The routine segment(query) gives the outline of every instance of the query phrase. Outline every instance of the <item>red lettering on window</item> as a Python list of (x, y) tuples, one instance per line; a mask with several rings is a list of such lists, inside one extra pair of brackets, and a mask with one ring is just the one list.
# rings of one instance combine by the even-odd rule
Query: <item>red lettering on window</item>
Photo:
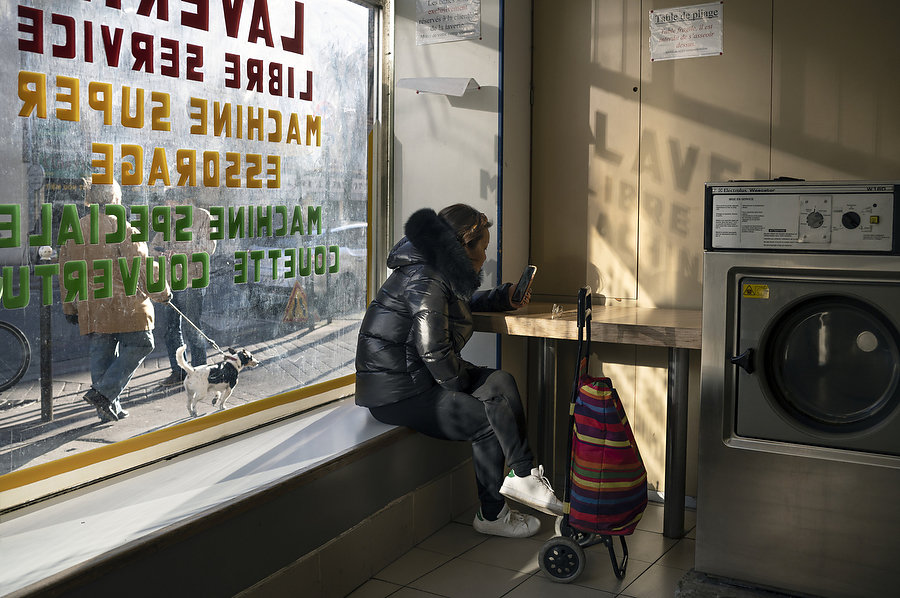
[(295, 2), (294, 27), (294, 37), (290, 38), (283, 36), (281, 37), (283, 50), (299, 54), (303, 54), (304, 24), (304, 4), (301, 2)]
[(18, 41), (18, 47), (20, 51), (25, 51), (39, 54), (43, 54), (43, 13), (41, 10), (21, 5), (18, 5), (18, 15), (20, 18), (29, 19), (31, 23), (20, 22), (18, 25), (18, 32), (31, 35), (31, 39), (27, 39), (20, 37)]
[(131, 50), (135, 61), (132, 70), (137, 71), (144, 71), (151, 74), (154, 72), (153, 53), (153, 35), (134, 32), (131, 38)]
[(258, 59), (247, 59), (247, 90), (254, 90), (259, 92), (263, 91), (262, 73), (263, 71), (263, 61)]
[(179, 76), (179, 45), (178, 40), (167, 38), (160, 38), (160, 75), (176, 78)]
[(236, 38), (239, 31), (240, 17), (242, 12), (243, 0), (234, 0), (230, 2), (227, 0), (223, 0), (224, 22), (225, 20), (226, 33), (229, 37)]
[(203, 47), (193, 44), (186, 44), (186, 77), (188, 80), (201, 82), (205, 79), (202, 71), (203, 63)]
[(182, 0), (182, 4), (189, 3), (196, 6), (196, 12), (181, 11), (181, 25), (205, 31), (209, 31), (209, 0)]
[(76, 23), (73, 17), (54, 13), (51, 17), (51, 23), (60, 26), (64, 29), (64, 44), (54, 44), (52, 47), (52, 56), (60, 58), (74, 59), (76, 54), (75, 47), (75, 27)]
[(168, 21), (168, 0), (142, 0), (137, 10), (137, 14), (144, 16), (150, 16), (151, 10), (154, 4), (156, 4), (157, 8), (156, 18), (164, 21)]
[(241, 69), (240, 64), (240, 56), (236, 54), (226, 53), (225, 58), (226, 63), (225, 70), (226, 77), (225, 80), (225, 86), (229, 88), (238, 89), (240, 88)]
[(250, 29), (248, 36), (248, 41), (255, 44), (259, 38), (263, 38), (267, 46), (273, 47), (274, 45), (272, 38), (267, 4), (265, 0), (257, 0), (254, 5)]
[(108, 25), (102, 25), (101, 28), (102, 39), (108, 65), (112, 67), (118, 67), (119, 64), (120, 52), (123, 36), (123, 30), (119, 28), (115, 29), (114, 37), (110, 38), (110, 29)]

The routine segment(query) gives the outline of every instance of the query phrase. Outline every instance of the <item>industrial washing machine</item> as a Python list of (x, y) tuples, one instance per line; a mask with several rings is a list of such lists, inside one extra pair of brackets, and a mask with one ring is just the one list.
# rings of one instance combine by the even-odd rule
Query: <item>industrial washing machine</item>
[(782, 182), (707, 183), (705, 191), (705, 232), (699, 466), (695, 568), (706, 573), (797, 594), (870, 597), (900, 596), (900, 226), (900, 182)]

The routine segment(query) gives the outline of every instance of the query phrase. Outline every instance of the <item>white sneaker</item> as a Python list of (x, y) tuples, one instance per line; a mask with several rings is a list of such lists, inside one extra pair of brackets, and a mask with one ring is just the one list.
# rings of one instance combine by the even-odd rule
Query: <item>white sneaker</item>
[(476, 531), (485, 534), (507, 537), (524, 538), (535, 535), (540, 529), (540, 522), (536, 517), (512, 510), (505, 504), (495, 521), (490, 521), (484, 518), (479, 509), (474, 518), (473, 526)]
[(514, 471), (510, 471), (499, 492), (509, 498), (532, 507), (547, 514), (556, 515), (563, 515), (563, 504), (555, 495), (549, 482), (543, 475), (543, 465), (531, 469), (531, 475), (524, 477), (517, 477)]

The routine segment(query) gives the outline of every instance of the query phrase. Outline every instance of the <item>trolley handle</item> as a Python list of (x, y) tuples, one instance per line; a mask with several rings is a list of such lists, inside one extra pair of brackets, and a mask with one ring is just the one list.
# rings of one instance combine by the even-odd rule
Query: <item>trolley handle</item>
[(591, 286), (585, 286), (578, 290), (577, 307), (578, 348), (571, 400), (572, 405), (577, 399), (580, 379), (588, 370), (588, 363), (590, 352), (591, 333), (590, 328), (592, 308)]
[(592, 291), (590, 286), (586, 286), (579, 289), (577, 303), (577, 324), (579, 328), (579, 333), (591, 319), (592, 305)]

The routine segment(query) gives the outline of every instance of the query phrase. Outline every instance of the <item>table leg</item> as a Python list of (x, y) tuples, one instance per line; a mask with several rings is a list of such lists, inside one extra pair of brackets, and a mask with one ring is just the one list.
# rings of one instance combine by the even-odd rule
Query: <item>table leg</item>
[(689, 350), (681, 348), (669, 348), (668, 365), (666, 450), (665, 473), (666, 486), (664, 508), (664, 537), (681, 538), (684, 534), (684, 515), (686, 484), (686, 459), (688, 404)]
[(539, 408), (538, 413), (537, 440), (536, 455), (537, 463), (544, 464), (546, 468), (552, 467), (555, 460), (555, 420), (557, 375), (557, 343), (556, 339), (539, 338), (538, 343), (539, 352), (538, 375), (538, 391), (540, 395), (538, 401)]

